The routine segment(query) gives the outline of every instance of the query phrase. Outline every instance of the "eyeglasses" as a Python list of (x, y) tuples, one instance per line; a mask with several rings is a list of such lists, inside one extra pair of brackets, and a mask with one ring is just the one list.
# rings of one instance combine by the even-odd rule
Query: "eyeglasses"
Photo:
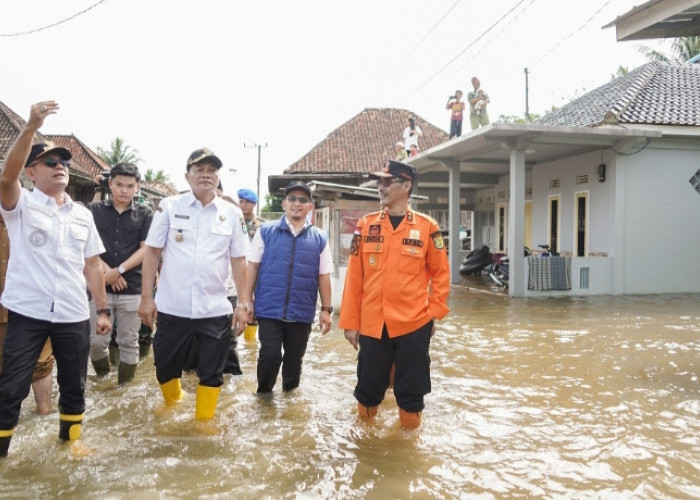
[(57, 160), (53, 158), (47, 158), (40, 161), (46, 166), (50, 168), (56, 168), (59, 164), (63, 166), (65, 168), (69, 168), (71, 163), (70, 160)]
[(378, 185), (384, 187), (389, 187), (393, 184), (401, 182), (401, 183), (406, 182), (406, 180), (394, 177), (390, 178), (381, 178), (377, 180)]
[(291, 203), (296, 203), (294, 202), (298, 201), (302, 204), (306, 204), (310, 201), (308, 197), (302, 196), (289, 195), (285, 198)]

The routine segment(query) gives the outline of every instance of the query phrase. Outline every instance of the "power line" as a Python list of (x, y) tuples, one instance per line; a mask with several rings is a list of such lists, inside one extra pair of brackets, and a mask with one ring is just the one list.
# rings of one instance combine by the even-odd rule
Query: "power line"
[(416, 44), (415, 46), (405, 53), (401, 60), (403, 61), (406, 57), (415, 51), (434, 31), (440, 24), (450, 13), (457, 5), (461, 0), (457, 0), (443, 15), (428, 31)]
[(99, 1), (83, 10), (77, 13), (66, 18), (56, 22), (52, 24), (29, 30), (29, 31), (13, 33), (5, 34), (0, 34), (0, 37), (13, 37), (29, 35), (41, 31), (54, 27), (67, 22), (83, 14), (105, 2), (107, 0), (99, 0)]
[(531, 67), (536, 65), (554, 51), (561, 45), (574, 35), (579, 32), (589, 24), (607, 5), (611, 3), (612, 0), (606, 0), (602, 6), (583, 24), (577, 29), (572, 32), (561, 40), (542, 56), (529, 66)]
[(430, 82), (434, 78), (461, 56), (469, 49), (486, 35), (501, 22), (512, 12), (523, 3), (527, 0), (521, 0), (509, 10), (474, 40), (466, 47), (444, 65), (405, 98), (406, 99), (420, 90)]

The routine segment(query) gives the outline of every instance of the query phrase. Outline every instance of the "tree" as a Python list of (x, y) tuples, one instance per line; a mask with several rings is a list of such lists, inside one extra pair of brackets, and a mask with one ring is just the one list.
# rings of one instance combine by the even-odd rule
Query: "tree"
[(156, 172), (151, 169), (147, 169), (144, 178), (145, 181), (152, 182), (159, 182), (167, 184), (170, 184), (171, 182), (170, 176), (163, 171), (165, 170), (159, 170)]
[(265, 195), (265, 206), (262, 207), (261, 212), (267, 212), (280, 213), (284, 211), (282, 207), (282, 203), (283, 197), (274, 195), (269, 193)]
[(700, 37), (694, 36), (676, 38), (671, 45), (671, 54), (662, 53), (647, 46), (640, 46), (638, 50), (643, 54), (651, 61), (684, 63), (700, 53)]
[(530, 118), (529, 122), (525, 117), (514, 115), (500, 115), (496, 121), (500, 123), (512, 124), (525, 125), (539, 118), (541, 116), (538, 114), (530, 113)]
[(105, 150), (100, 147), (97, 147), (97, 153), (99, 157), (111, 166), (115, 166), (118, 163), (131, 163), (137, 165), (141, 160), (137, 155), (139, 151), (125, 144), (127, 143), (122, 138), (118, 137), (111, 143), (110, 150)]
[(615, 74), (611, 74), (611, 80), (613, 80), (617, 78), (625, 75), (629, 73), (629, 69), (627, 67), (620, 65), (618, 68), (617, 72)]

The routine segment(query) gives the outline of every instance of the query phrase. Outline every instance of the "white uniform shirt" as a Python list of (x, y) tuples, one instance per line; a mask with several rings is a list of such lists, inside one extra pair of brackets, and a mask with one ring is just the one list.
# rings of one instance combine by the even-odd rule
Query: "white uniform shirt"
[(105, 250), (95, 226), (91, 212), (83, 206), (75, 202), (66, 194), (66, 202), (59, 207), (54, 199), (35, 188), (32, 192), (22, 188), (17, 206), (11, 211), (1, 209), (7, 228), (10, 241), (10, 257), (5, 288), (1, 300), (3, 305), (12, 311), (31, 318), (60, 323), (77, 322), (89, 319), (89, 311), (84, 274), (85, 259), (102, 254)]
[(250, 246), (243, 217), (239, 208), (217, 197), (205, 207), (190, 192), (162, 199), (154, 216), (145, 244), (152, 247), (163, 249), (161, 270), (155, 300), (158, 311), (177, 316), (195, 319), (220, 316), (232, 313), (232, 305), (227, 299), (226, 281), (231, 258), (247, 256)]
[[(260, 230), (258, 230), (253, 239), (251, 246), (251, 250), (248, 259), (250, 262), (259, 263), (262, 259), (265, 247)], [(320, 255), (319, 271), (319, 275), (324, 274), (330, 274), (333, 270), (333, 265), (331, 252), (327, 241), (325, 246)], [(287, 225), (294, 236), (297, 236), (303, 229), (296, 231), (290, 221), (284, 216)], [(309, 222), (305, 222), (304, 228), (310, 226)]]

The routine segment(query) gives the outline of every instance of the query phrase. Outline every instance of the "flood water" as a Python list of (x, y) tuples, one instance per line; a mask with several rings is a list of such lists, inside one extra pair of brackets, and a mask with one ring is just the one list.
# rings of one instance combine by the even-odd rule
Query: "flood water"
[(352, 393), (355, 381), (355, 352), (336, 328), (323, 338), (315, 328), (306, 355), (301, 387), (291, 394), (282, 394), (279, 387), (270, 399), (255, 396), (256, 345), (242, 340), (239, 349), (244, 375), (226, 379), (216, 417), (207, 425), (193, 421), (195, 376), (186, 374), (182, 383), (189, 396), (173, 409), (164, 409), (150, 357), (145, 360), (132, 384), (117, 389), (115, 372), (101, 381), (89, 376), (83, 438), (74, 444), (59, 444), (56, 398), (51, 416), (36, 416), (32, 396), (25, 401), (8, 458), (0, 462), (0, 496), (4, 498), (123, 498), (146, 499), (193, 498), (361, 498), (377, 499), (432, 498), (700, 498), (700, 295), (524, 299), (512, 299), (455, 287), (449, 301), (453, 312), (439, 326), (431, 346), (433, 392), (427, 396), (422, 428), (411, 432), (399, 428), (396, 404), (390, 390), (375, 422), (358, 422)]

